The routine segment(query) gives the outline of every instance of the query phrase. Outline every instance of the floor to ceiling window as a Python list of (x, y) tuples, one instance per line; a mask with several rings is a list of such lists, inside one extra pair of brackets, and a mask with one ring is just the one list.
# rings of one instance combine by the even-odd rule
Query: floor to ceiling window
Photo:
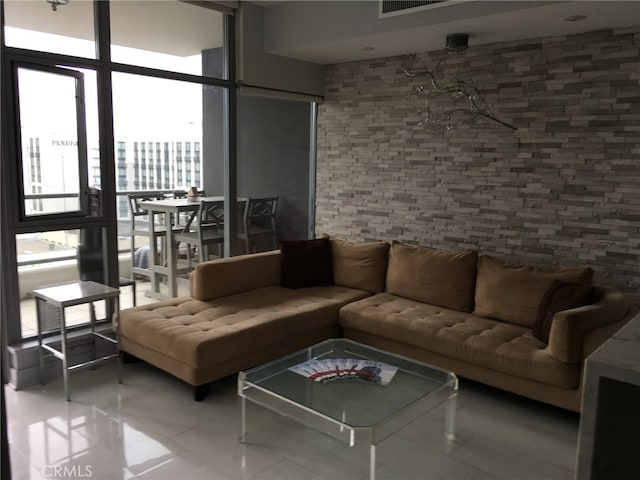
[[(109, 2), (73, 1), (51, 8), (51, 2), (4, 0), (2, 71), (3, 82), (2, 221), (3, 308), (9, 344), (34, 335), (35, 316), (31, 290), (45, 285), (81, 279), (82, 245), (93, 244), (91, 256), (97, 257), (104, 283), (116, 284), (119, 276), (128, 276), (129, 220), (127, 193), (138, 191), (170, 192), (207, 185), (207, 162), (214, 158), (219, 161), (225, 153), (224, 123), (228, 114), (226, 97), (232, 84), (227, 73), (227, 36), (233, 23), (225, 13), (178, 0)], [(74, 322), (81, 326), (88, 317), (79, 314)]]

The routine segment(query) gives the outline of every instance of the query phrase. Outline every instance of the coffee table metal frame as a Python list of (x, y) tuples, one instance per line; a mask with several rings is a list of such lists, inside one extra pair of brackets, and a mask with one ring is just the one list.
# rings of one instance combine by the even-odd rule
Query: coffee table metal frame
[[(238, 393), (241, 400), (241, 442), (245, 442), (247, 431), (246, 400), (260, 405), (347, 443), (350, 447), (365, 442), (370, 445), (370, 479), (375, 480), (376, 445), (446, 401), (445, 430), (446, 438), (451, 441), (455, 439), (455, 417), (458, 380), (454, 373), (431, 365), (345, 339), (331, 339), (238, 374)], [(325, 358), (361, 358), (385, 363), (399, 369), (388, 386), (358, 380), (338, 380), (327, 383), (318, 383), (288, 369), (308, 360)]]

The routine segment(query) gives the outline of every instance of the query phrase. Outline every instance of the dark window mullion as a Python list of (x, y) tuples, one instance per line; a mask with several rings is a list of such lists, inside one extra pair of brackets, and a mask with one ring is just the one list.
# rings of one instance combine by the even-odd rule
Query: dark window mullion
[(103, 240), (103, 252), (106, 271), (106, 277), (109, 284), (116, 288), (119, 284), (117, 214), (115, 148), (113, 121), (112, 84), (111, 59), (110, 6), (108, 1), (94, 0), (94, 15), (96, 38), (96, 55), (101, 68), (97, 71), (98, 83), (98, 106), (100, 149), (100, 165), (103, 189), (102, 196), (102, 213), (107, 220), (108, 227), (105, 231)]

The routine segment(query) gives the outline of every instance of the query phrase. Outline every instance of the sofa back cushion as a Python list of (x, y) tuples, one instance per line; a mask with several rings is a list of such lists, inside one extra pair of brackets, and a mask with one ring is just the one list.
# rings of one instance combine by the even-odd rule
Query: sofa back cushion
[(474, 314), (479, 316), (493, 318), (531, 328), (535, 325), (539, 306), (544, 295), (554, 280), (561, 280), (590, 286), (593, 275), (593, 270), (588, 268), (540, 267), (505, 263), (489, 256), (484, 255), (479, 257), (475, 296), (475, 307)]
[(389, 244), (385, 242), (353, 243), (337, 239), (331, 237), (330, 241), (332, 254), (333, 274), (334, 283), (343, 286), (363, 290), (374, 293), (384, 292), (386, 278)]
[(456, 310), (470, 312), (473, 308), (474, 291), (476, 276), (477, 255), (476, 251), (449, 251), (410, 246), (395, 241), (391, 243), (386, 281), (386, 291), (392, 294), (415, 300)]

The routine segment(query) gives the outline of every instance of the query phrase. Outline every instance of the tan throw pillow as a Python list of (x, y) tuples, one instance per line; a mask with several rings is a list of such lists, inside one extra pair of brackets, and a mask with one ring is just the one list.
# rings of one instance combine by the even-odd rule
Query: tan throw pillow
[(395, 241), (391, 245), (387, 275), (387, 291), (393, 294), (419, 301), (456, 310), (470, 312), (473, 307), (474, 291), (476, 276), (477, 255), (476, 251), (447, 251), (406, 245)]
[(593, 269), (586, 268), (540, 267), (505, 263), (489, 256), (483, 256), (479, 257), (475, 297), (475, 315), (493, 318), (531, 328), (535, 325), (539, 306), (544, 295), (554, 280), (560, 280), (578, 283), (584, 285), (590, 285), (593, 277)]
[(376, 293), (384, 291), (387, 266), (387, 257), (389, 249), (389, 244), (385, 242), (354, 243), (332, 238), (330, 239), (332, 254), (334, 284)]

